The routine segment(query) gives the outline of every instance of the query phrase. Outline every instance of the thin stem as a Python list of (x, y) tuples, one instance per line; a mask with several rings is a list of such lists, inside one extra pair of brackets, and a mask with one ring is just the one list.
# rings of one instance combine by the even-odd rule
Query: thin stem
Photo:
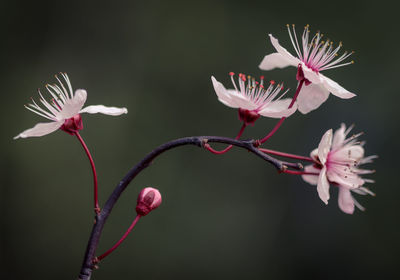
[(314, 175), (319, 176), (319, 173), (312, 172), (300, 171), (287, 170), (283, 170), (282, 172), (287, 174), (298, 175)]
[(265, 143), (270, 137), (272, 137), (282, 124), (286, 118), (287, 117), (282, 117), (275, 126), (270, 132), (268, 135), (267, 135), (262, 139), (260, 141), (261, 144)]
[(315, 161), (310, 157), (307, 157), (293, 154), (287, 153), (282, 152), (269, 149), (259, 148), (259, 150), (265, 153), (274, 155), (284, 157), (289, 158), (306, 161), (313, 162)]
[(299, 170), (301, 170), (305, 167), (300, 163), (294, 163), (283, 161), (282, 160), (282, 164), (286, 167), (288, 167)]
[(112, 247), (103, 254), (96, 258), (95, 257), (96, 261), (100, 261), (106, 257), (114, 251), (126, 238), (135, 226), (139, 220), (142, 216), (141, 215), (137, 215), (130, 226), (121, 238), (121, 239), (116, 242)]
[[(213, 153), (218, 155), (223, 154), (229, 151), (233, 146), (234, 145), (230, 145), (224, 149), (220, 151), (213, 149), (207, 142), (204, 146), (204, 148)], [(240, 139), (240, 138), (244, 131), (247, 125), (245, 124), (247, 123), (243, 123), (241, 128), (239, 132), (235, 138), (236, 140)]]
[[(272, 137), (282, 124), (286, 118), (287, 117), (282, 117), (279, 121), (271, 131), (271, 132), (262, 139), (260, 141), (261, 144), (265, 143), (270, 137)], [(300, 80), (300, 81), (296, 90), (296, 92), (289, 106), (288, 105), (288, 109), (292, 108), (295, 102), (296, 101), (300, 91), (305, 81), (305, 79)]]
[(83, 139), (80, 135), (79, 132), (75, 132), (75, 136), (76, 135), (84, 150), (90, 162), (92, 170), (93, 175), (94, 187), (94, 209), (96, 214), (98, 214), (100, 213), (100, 209), (98, 201), (98, 186), (97, 175), (94, 162), (89, 150)]
[(91, 235), (88, 242), (84, 258), (79, 277), (82, 280), (90, 280), (95, 263), (93, 262), (102, 231), (107, 220), (114, 206), (123, 192), (134, 178), (151, 164), (161, 154), (171, 149), (187, 145), (194, 145), (200, 147), (204, 147), (206, 143), (224, 143), (245, 149), (273, 165), (278, 171), (282, 171), (288, 167), (282, 163), (282, 162), (260, 151), (255, 145), (257, 141), (251, 140), (237, 140), (229, 138), (214, 136), (199, 136), (195, 137), (189, 137), (177, 139), (163, 144), (158, 147), (148, 154), (128, 172), (115, 188), (109, 197), (99, 215), (95, 216), (96, 221), (92, 229)]

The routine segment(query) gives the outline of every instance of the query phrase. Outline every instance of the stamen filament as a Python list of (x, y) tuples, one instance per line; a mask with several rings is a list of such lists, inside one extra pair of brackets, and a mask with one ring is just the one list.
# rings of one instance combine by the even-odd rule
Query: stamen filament
[(45, 115), (38, 110), (38, 109), (42, 109), (39, 107), (35, 107), (31, 104), (27, 104), (29, 105), (33, 107), (33, 108), (30, 107), (26, 105), (24, 105), (25, 108), (33, 112), (38, 115), (50, 120), (54, 121), (55, 119), (55, 117), (53, 116), (48, 116), (48, 113), (47, 112), (43, 112), (47, 114)]
[(309, 41), (309, 27), (307, 24), (305, 27), (302, 36), (302, 49), (300, 46), (294, 24), (293, 24), (291, 29), (287, 23), (287, 27), (290, 39), (294, 49), (299, 59), (308, 67), (314, 71), (318, 72), (320, 71), (348, 65), (354, 62), (350, 62), (341, 64), (340, 63), (349, 57), (353, 52), (344, 52), (340, 57), (335, 59), (338, 53), (342, 46), (341, 41), (336, 48), (333, 48), (333, 42), (328, 39), (326, 41), (321, 39), (325, 36), (318, 31)]
[[(299, 46), (297, 40), (297, 36), (295, 41), (292, 36), (291, 31), (289, 25), (289, 23), (287, 26), (289, 35), (290, 37), (290, 39), (295, 50), (300, 59), (302, 59), (300, 48), (297, 46)], [(295, 27), (296, 26), (292, 25), (294, 34), (294, 36), (296, 36)], [(296, 40), (296, 44), (295, 42)]]

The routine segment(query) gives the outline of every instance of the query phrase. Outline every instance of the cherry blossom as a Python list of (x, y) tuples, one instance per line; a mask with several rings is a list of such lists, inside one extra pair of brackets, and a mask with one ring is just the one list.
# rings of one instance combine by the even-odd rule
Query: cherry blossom
[(307, 182), (313, 185), (317, 185), (317, 189), (320, 199), (327, 205), (330, 197), (329, 191), (330, 183), (339, 187), (339, 194), (338, 201), (340, 209), (344, 212), (350, 214), (354, 213), (354, 206), (356, 206), (361, 210), (365, 210), (353, 197), (351, 192), (363, 195), (369, 194), (374, 195), (370, 190), (363, 186), (366, 183), (373, 183), (373, 180), (362, 178), (361, 175), (374, 173), (374, 170), (360, 169), (360, 165), (367, 163), (371, 163), (376, 156), (372, 156), (364, 157), (364, 142), (358, 142), (357, 138), (363, 133), (356, 134), (348, 138), (347, 137), (352, 127), (347, 129), (343, 123), (340, 128), (333, 134), (332, 129), (328, 130), (323, 136), (319, 144), (318, 148), (311, 152), (311, 156), (315, 161), (314, 165), (305, 166), (305, 172), (308, 174), (301, 177)]
[(67, 87), (63, 84), (57, 76), (56, 77), (60, 85), (55, 84), (51, 85), (46, 85), (46, 89), (52, 98), (50, 102), (45, 99), (39, 89), (38, 91), (42, 107), (32, 99), (32, 104), (25, 105), (25, 108), (51, 121), (46, 123), (38, 123), (32, 128), (28, 129), (17, 135), (14, 139), (20, 138), (35, 137), (43, 136), (51, 133), (59, 129), (63, 130), (71, 134), (73, 134), (83, 128), (80, 113), (89, 113), (91, 114), (100, 113), (108, 115), (117, 116), (128, 112), (126, 108), (108, 107), (101, 105), (94, 105), (83, 108), (83, 106), (87, 98), (87, 92), (83, 89), (77, 89), (74, 94), (72, 88), (69, 78), (66, 73), (60, 73), (65, 81)]
[(252, 124), (260, 115), (265, 117), (278, 118), (287, 117), (291, 115), (296, 111), (297, 107), (296, 102), (292, 108), (288, 108), (291, 103), (292, 99), (282, 97), (287, 93), (288, 89), (279, 96), (280, 93), (283, 88), (282, 84), (275, 85), (275, 81), (270, 81), (268, 86), (264, 85), (264, 77), (260, 77), (260, 82), (256, 81), (255, 78), (240, 73), (238, 76), (238, 84), (236, 84), (234, 77), (235, 75), (232, 71), (230, 74), (234, 89), (226, 89), (223, 84), (217, 81), (213, 76), (211, 77), (214, 88), (220, 102), (229, 107), (234, 108), (239, 108), (239, 118), (247, 124)]
[(318, 32), (310, 39), (309, 33), (309, 25), (305, 26), (300, 44), (296, 34), (295, 28), (293, 24), (293, 35), (288, 24), (287, 26), (290, 38), (296, 53), (297, 57), (289, 53), (286, 49), (281, 46), (276, 38), (269, 34), (271, 42), (277, 52), (265, 56), (258, 68), (264, 70), (271, 70), (275, 68), (284, 68), (288, 66), (293, 66), (298, 67), (298, 71), (302, 73), (296, 77), (304, 78), (306, 82), (297, 99), (299, 112), (305, 114), (319, 107), (322, 103), (326, 101), (330, 92), (341, 99), (350, 99), (356, 95), (348, 91), (334, 81), (319, 72), (355, 63), (353, 61), (344, 62), (353, 52), (345, 52), (339, 56), (338, 53), (342, 46), (341, 41), (335, 49), (333, 43), (328, 39), (324, 42), (322, 33)]

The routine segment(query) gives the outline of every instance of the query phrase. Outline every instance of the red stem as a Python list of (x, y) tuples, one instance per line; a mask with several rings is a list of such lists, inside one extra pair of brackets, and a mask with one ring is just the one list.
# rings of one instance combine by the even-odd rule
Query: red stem
[[(233, 146), (234, 145), (230, 145), (224, 149), (220, 151), (216, 150), (212, 148), (211, 147), (207, 142), (205, 145), (204, 143), (204, 148), (213, 153), (218, 155), (223, 154), (229, 151)], [(243, 124), (239, 132), (235, 138), (235, 140), (238, 140), (241, 136), (243, 133), (247, 125), (245, 124), (247, 123), (243, 123)]]
[(224, 137), (214, 136), (192, 136), (173, 140), (163, 144), (153, 150), (149, 153), (133, 167), (129, 171), (119, 182), (105, 203), (100, 214), (95, 217), (96, 222), (93, 226), (87, 245), (81, 269), (78, 278), (82, 280), (90, 280), (92, 274), (95, 267), (95, 253), (97, 248), (105, 225), (111, 213), (121, 196), (128, 187), (132, 180), (133, 180), (142, 172), (147, 168), (160, 156), (167, 152), (179, 147), (191, 145), (203, 148), (205, 143), (223, 143), (229, 145), (233, 145), (248, 151), (273, 165), (278, 171), (282, 171), (286, 167), (283, 162), (276, 159), (258, 150), (255, 145), (257, 141), (253, 140), (236, 140)]
[(279, 156), (283, 157), (296, 159), (305, 161), (314, 162), (314, 161), (311, 157), (307, 157), (293, 154), (286, 153), (278, 151), (268, 149), (260, 148), (259, 149), (259, 150), (265, 153)]
[(103, 254), (96, 258), (95, 259), (96, 262), (100, 261), (106, 257), (116, 249), (126, 238), (135, 226), (141, 217), (141, 215), (137, 215), (130, 226), (124, 234), (119, 241), (118, 241), (108, 250)]
[(319, 173), (312, 172), (300, 171), (286, 170), (281, 171), (284, 173), (295, 175), (314, 175), (319, 176)]
[[(279, 121), (271, 131), (271, 132), (262, 139), (260, 141), (261, 144), (265, 143), (270, 137), (272, 137), (282, 124), (286, 118), (287, 117), (282, 117)], [(288, 105), (288, 109), (292, 108), (296, 100), (303, 85), (305, 81), (305, 79), (302, 79), (299, 83), (294, 96), (289, 106)]]
[(76, 135), (84, 150), (90, 162), (92, 170), (94, 183), (94, 209), (96, 214), (98, 214), (100, 213), (100, 209), (98, 201), (98, 186), (97, 175), (94, 162), (89, 150), (87, 146), (82, 138), (79, 133), (80, 132), (75, 132), (75, 136)]

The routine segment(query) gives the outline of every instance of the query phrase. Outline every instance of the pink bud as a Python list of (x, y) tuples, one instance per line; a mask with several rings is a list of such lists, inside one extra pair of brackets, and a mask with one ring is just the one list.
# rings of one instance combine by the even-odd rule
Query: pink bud
[(143, 189), (140, 193), (138, 197), (136, 209), (137, 214), (143, 216), (147, 215), (149, 213), (160, 205), (162, 201), (162, 198), (160, 193), (157, 189), (149, 187)]

